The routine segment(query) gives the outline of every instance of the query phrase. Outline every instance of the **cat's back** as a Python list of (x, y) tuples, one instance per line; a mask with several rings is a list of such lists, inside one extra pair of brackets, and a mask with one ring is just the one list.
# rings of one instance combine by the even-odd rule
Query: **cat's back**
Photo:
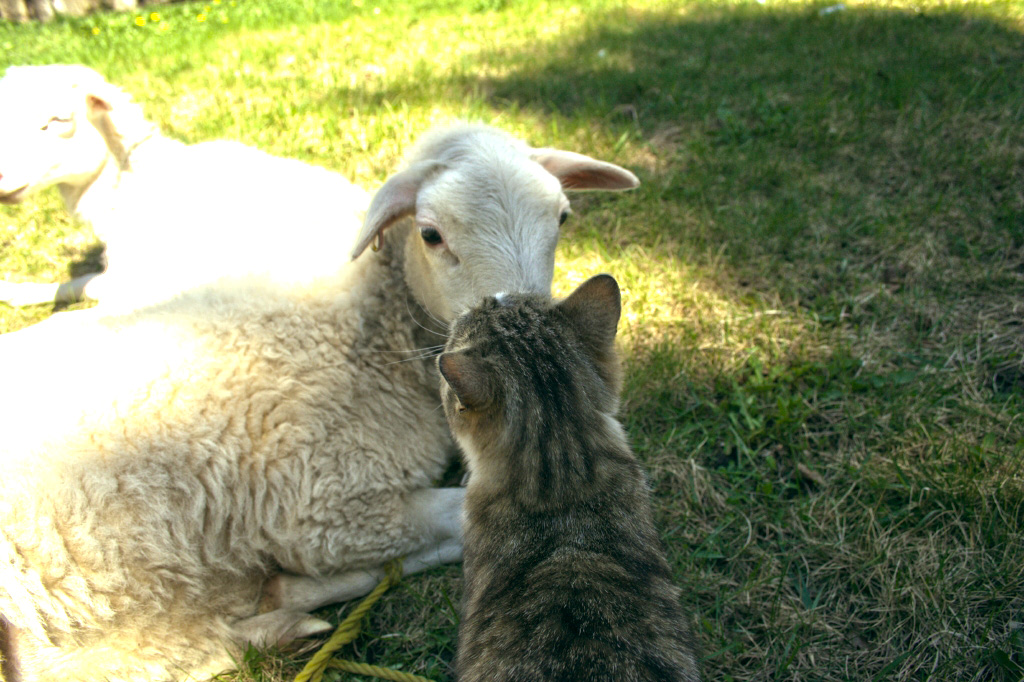
[(646, 518), (632, 520), (633, 530), (616, 528), (586, 514), (560, 522), (550, 519), (546, 529), (526, 518), (503, 524), (503, 543), (475, 543), (467, 537), (467, 596), (457, 665), (460, 681), (590, 681), (599, 682), (694, 681), (699, 680), (696, 647), (667, 563), (646, 534)]

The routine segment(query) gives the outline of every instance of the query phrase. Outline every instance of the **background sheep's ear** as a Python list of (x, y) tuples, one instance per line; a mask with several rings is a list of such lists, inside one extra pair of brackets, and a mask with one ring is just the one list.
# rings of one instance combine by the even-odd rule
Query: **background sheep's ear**
[(414, 213), (416, 206), (416, 199), (423, 182), (444, 165), (434, 160), (415, 164), (389, 178), (374, 196), (364, 218), (363, 226), (350, 258), (354, 260), (386, 229), (396, 222)]
[(558, 304), (562, 311), (569, 317), (580, 336), (596, 353), (603, 354), (613, 349), (614, 341), (621, 312), (621, 299), (619, 286), (614, 278), (607, 274), (601, 274), (593, 277), (582, 284), (567, 298)]
[(636, 176), (629, 171), (613, 164), (593, 159), (585, 155), (554, 149), (534, 149), (530, 157), (558, 179), (565, 190), (626, 190), (638, 187), (640, 183)]
[(103, 81), (90, 85), (85, 91), (86, 114), (89, 121), (101, 134), (110, 152), (118, 161), (123, 170), (128, 170), (130, 161), (129, 156), (130, 152), (148, 139), (159, 133), (158, 127), (146, 119), (141, 107), (130, 98), (126, 93), (110, 83)]
[(86, 99), (86, 112), (88, 120), (100, 133), (103, 137), (109, 150), (118, 161), (119, 165), (124, 167), (128, 159), (127, 147), (123, 136), (116, 126), (111, 115), (113, 107), (109, 99), (97, 94), (87, 94)]
[(492, 391), (491, 380), (484, 362), (479, 356), (466, 351), (442, 353), (438, 360), (438, 367), (442, 376), (465, 408), (472, 410), (477, 410), (485, 407), (492, 402)]
[(94, 120), (94, 118), (110, 112), (112, 105), (100, 95), (90, 94), (86, 96), (87, 111), (90, 120)]

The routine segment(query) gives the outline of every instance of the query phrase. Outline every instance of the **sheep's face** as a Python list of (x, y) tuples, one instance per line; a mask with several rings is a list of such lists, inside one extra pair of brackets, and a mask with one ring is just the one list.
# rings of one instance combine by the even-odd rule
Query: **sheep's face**
[(59, 67), (19, 67), (10, 69), (0, 83), (0, 203), (16, 204), (37, 191), (56, 184), (83, 186), (90, 182), (103, 166), (108, 154), (104, 139), (85, 117), (85, 88), (65, 83), (60, 87), (46, 76), (47, 70)]
[(569, 213), (569, 203), (557, 179), (533, 161), (521, 158), (515, 163), (494, 158), (484, 171), (460, 166), (440, 173), (422, 187), (417, 198), (413, 229), (410, 239), (408, 278), (421, 303), (436, 317), (447, 321), (479, 303), (483, 298), (502, 292), (550, 294), (560, 224)]
[(569, 215), (569, 203), (562, 190), (627, 190), (640, 184), (634, 174), (617, 166), (576, 153), (552, 149), (535, 149), (507, 134), (487, 126), (459, 125), (429, 133), (418, 145), (408, 168), (390, 178), (373, 197), (352, 255), (356, 259), (392, 225), (411, 215), (416, 222), (406, 245), (406, 280), (422, 305), (436, 318), (447, 321), (498, 292), (549, 295), (553, 276), (554, 256), (560, 226)]

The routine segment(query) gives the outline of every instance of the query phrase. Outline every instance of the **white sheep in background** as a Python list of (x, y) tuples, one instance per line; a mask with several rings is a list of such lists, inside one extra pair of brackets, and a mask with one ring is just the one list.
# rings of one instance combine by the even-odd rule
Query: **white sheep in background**
[(61, 284), (0, 282), (0, 300), (13, 305), (71, 302), (88, 298), (127, 309), (160, 300), (222, 277), (262, 274), (280, 282), (299, 282), (336, 271), (356, 237), (370, 195), (338, 174), (296, 160), (277, 158), (236, 142), (216, 141), (187, 145), (163, 136), (128, 95), (91, 69), (77, 65), (10, 67), (0, 81), (0, 203), (13, 204), (56, 184), (69, 211), (90, 224), (106, 246), (106, 272), (82, 276)]
[[(5, 420), (0, 448), (0, 611), (9, 680), (156, 680), (208, 675), (232, 666), (245, 642), (284, 642), (331, 627), (307, 613), (320, 606), (358, 596), (374, 586), (386, 561), (405, 556), (405, 573), (461, 558), (460, 488), (433, 488), (454, 450), (438, 397), (439, 378), (431, 356), (444, 344), (447, 321), (485, 296), (504, 291), (549, 292), (559, 226), (569, 208), (564, 189), (629, 189), (638, 183), (632, 174), (616, 166), (567, 152), (533, 149), (508, 135), (483, 126), (458, 126), (426, 136), (405, 170), (391, 177), (373, 198), (348, 267), (310, 285), (284, 287), (261, 279), (226, 280), (130, 313), (78, 316), (0, 336), (0, 358), (19, 359), (4, 369), (0, 412)], [(91, 360), (48, 375), (46, 368), (70, 341)]]

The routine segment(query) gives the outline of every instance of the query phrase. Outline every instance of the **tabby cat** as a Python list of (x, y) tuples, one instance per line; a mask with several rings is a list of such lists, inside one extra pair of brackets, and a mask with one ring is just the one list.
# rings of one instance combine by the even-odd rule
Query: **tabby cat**
[(700, 679), (695, 644), (653, 522), (646, 479), (616, 419), (621, 376), (614, 340), (620, 312), (619, 287), (610, 275), (597, 275), (559, 304), (540, 296), (497, 296), (455, 320), (445, 352), (438, 357), (443, 405), (452, 430), (463, 451), (469, 472), (465, 512), (464, 594), (456, 666), (460, 682), (625, 682)]

